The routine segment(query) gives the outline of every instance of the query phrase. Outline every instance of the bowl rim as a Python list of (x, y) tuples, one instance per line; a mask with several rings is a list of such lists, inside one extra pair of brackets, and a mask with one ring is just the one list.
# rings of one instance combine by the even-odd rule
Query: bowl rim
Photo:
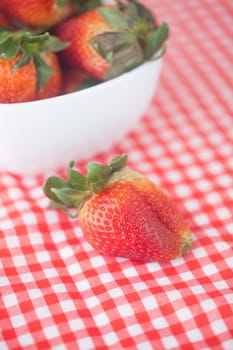
[(21, 106), (38, 105), (44, 102), (45, 103), (52, 103), (57, 100), (61, 101), (62, 100), (68, 100), (72, 96), (73, 98), (76, 94), (76, 97), (80, 96), (84, 96), (90, 92), (93, 92), (93, 90), (99, 90), (107, 87), (113, 85), (118, 84), (119, 81), (123, 81), (133, 74), (134, 74), (138, 71), (145, 69), (147, 66), (155, 64), (155, 63), (160, 64), (162, 60), (162, 58), (157, 58), (159, 59), (150, 60), (146, 61), (140, 65), (134, 68), (129, 71), (125, 72), (120, 75), (116, 77), (106, 81), (102, 81), (98, 84), (79, 91), (75, 91), (70, 93), (58, 95), (53, 97), (43, 99), (24, 102), (10, 103), (0, 103), (0, 108), (8, 108), (12, 109), (14, 108), (18, 108)]

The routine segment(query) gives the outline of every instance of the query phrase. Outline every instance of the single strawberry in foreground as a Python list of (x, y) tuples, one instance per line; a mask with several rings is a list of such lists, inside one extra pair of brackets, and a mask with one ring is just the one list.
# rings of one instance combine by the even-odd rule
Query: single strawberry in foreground
[(115, 77), (140, 65), (146, 60), (159, 57), (165, 52), (166, 46), (166, 40), (169, 34), (168, 26), (165, 22), (159, 27), (152, 13), (137, 1), (123, 2), (117, 0), (117, 4), (110, 6), (100, 6), (96, 8), (85, 12), (62, 23), (55, 28), (54, 33), (64, 41), (70, 42), (69, 47), (62, 51), (61, 55), (66, 63), (74, 67), (80, 68), (96, 79), (103, 80), (107, 80)]
[(61, 73), (59, 63), (55, 53), (68, 45), (62, 42), (57, 38), (46, 33), (39, 35), (33, 35), (29, 32), (25, 31), (15, 31), (5, 27), (0, 27), (0, 74), (1, 78), (0, 83), (0, 103), (13, 103), (31, 101), (39, 98), (52, 97), (60, 93), (61, 85)]
[(75, 216), (72, 210), (76, 209), (80, 226), (88, 242), (102, 254), (123, 257), (144, 262), (160, 260), (170, 260), (182, 255), (190, 249), (191, 243), (191, 235), (188, 227), (175, 205), (164, 191), (141, 174), (126, 167), (126, 155), (115, 157), (108, 166), (94, 163), (89, 163), (87, 175), (85, 176), (73, 169), (74, 161), (68, 165), (68, 181), (55, 176), (49, 177), (44, 186), (44, 192), (50, 199), (52, 204), (64, 210), (69, 214)]

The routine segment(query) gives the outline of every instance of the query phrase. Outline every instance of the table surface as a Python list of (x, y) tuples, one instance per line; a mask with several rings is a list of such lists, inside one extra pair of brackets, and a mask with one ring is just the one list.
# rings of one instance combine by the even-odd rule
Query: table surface
[[(175, 200), (190, 226), (194, 238), (191, 252), (171, 262), (142, 264), (124, 259), (101, 256), (87, 243), (76, 221), (70, 219), (62, 212), (50, 208), (41, 188), (44, 180), (42, 176), (22, 177), (7, 173), (0, 173), (0, 285), (1, 289), (0, 308), (0, 349), (51, 349), (55, 350), (76, 349), (136, 349), (140, 350), (161, 349), (216, 349), (233, 350), (233, 188), (233, 67), (232, 24), (233, 2), (226, 0), (166, 0), (160, 1), (148, 0), (147, 4), (153, 9), (159, 18), (167, 21), (172, 30), (158, 91), (142, 120), (116, 145), (103, 154), (96, 155), (95, 160), (103, 162), (120, 153), (128, 153), (129, 165), (149, 176), (155, 182), (165, 188)], [(80, 163), (81, 169), (91, 160), (87, 159)]]

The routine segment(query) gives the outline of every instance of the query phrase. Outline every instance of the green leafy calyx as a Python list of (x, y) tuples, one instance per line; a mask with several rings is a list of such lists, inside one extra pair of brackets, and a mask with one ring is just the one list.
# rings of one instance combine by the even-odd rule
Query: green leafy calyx
[(103, 18), (109, 25), (112, 30), (107, 31), (92, 37), (91, 44), (98, 53), (110, 63), (110, 67), (104, 78), (106, 80), (113, 78), (142, 64), (144, 61), (161, 57), (166, 52), (166, 42), (169, 36), (169, 29), (167, 23), (163, 23), (159, 26), (156, 21), (154, 16), (150, 10), (135, 0), (132, 0), (127, 2), (117, 1), (117, 6), (102, 6), (97, 9)]
[(85, 202), (93, 196), (101, 191), (101, 189), (105, 187), (113, 174), (123, 169), (126, 166), (127, 158), (126, 154), (113, 158), (109, 165), (104, 165), (96, 163), (88, 163), (87, 172), (86, 176), (74, 169), (74, 161), (72, 161), (68, 164), (67, 171), (67, 181), (57, 176), (52, 176), (47, 179), (43, 187), (44, 192), (50, 200), (52, 205), (60, 208), (69, 213), (69, 208), (76, 208), (79, 212)]
[(38, 88), (41, 89), (51, 76), (52, 72), (51, 68), (47, 64), (44, 59), (42, 54), (46, 52), (57, 52), (62, 50), (68, 46), (68, 43), (63, 42), (56, 37), (51, 35), (47, 31), (46, 33), (33, 35), (30, 31), (14, 31), (4, 28), (0, 28), (0, 59), (10, 60), (17, 57), (17, 60), (13, 67), (13, 71), (17, 71), (19, 67), (23, 66), (29, 63), (30, 60), (33, 59), (37, 69), (38, 81)]

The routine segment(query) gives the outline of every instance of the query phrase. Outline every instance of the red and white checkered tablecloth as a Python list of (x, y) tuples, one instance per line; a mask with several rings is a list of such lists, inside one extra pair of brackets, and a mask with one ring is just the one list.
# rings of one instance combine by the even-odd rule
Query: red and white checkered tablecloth
[[(229, 0), (162, 0), (147, 0), (147, 5), (154, 9), (158, 17), (168, 22), (172, 32), (158, 92), (144, 117), (138, 125), (132, 125), (132, 131), (107, 153), (96, 155), (95, 161), (107, 161), (117, 154), (125, 152), (129, 155), (129, 165), (142, 172), (167, 190), (176, 201), (189, 224), (193, 235), (193, 245), (190, 253), (171, 262), (142, 264), (124, 259), (100, 256), (86, 241), (76, 221), (70, 219), (62, 212), (48, 208), (48, 201), (42, 191), (43, 176), (23, 177), (3, 172), (0, 175), (0, 349), (46, 349), (61, 350), (78, 349), (119, 350), (123, 349), (150, 350), (176, 349), (189, 350), (233, 350), (233, 44), (233, 2)], [(90, 159), (80, 161), (80, 168), (84, 168)]]

